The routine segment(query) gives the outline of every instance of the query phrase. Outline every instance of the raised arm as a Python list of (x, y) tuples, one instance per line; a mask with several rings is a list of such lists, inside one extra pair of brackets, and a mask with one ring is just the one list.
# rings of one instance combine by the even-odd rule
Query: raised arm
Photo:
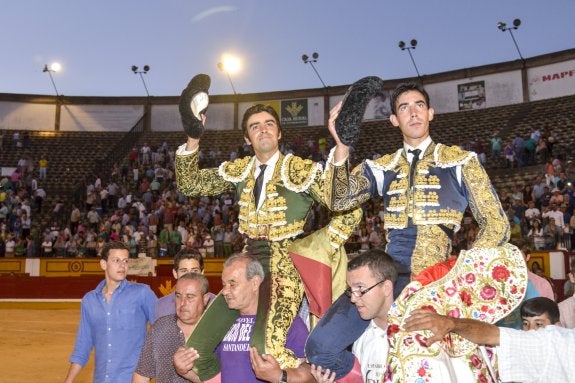
[(336, 144), (334, 152), (333, 161), (336, 163), (340, 163), (348, 159), (350, 150), (348, 146), (342, 143), (337, 133), (335, 126), (335, 122), (341, 110), (342, 106), (342, 101), (339, 101), (330, 111), (330, 116), (328, 122), (328, 129), (333, 139)]

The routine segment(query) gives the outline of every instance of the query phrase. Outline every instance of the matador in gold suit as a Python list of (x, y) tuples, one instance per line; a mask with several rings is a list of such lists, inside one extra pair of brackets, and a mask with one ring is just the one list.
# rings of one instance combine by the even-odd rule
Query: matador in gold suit
[[(256, 155), (222, 163), (219, 168), (199, 169), (197, 141), (190, 139), (176, 151), (175, 170), (178, 190), (188, 196), (214, 196), (234, 189), (239, 209), (239, 230), (247, 239), (246, 251), (259, 257), (266, 272), (266, 277), (260, 291), (260, 301), (256, 323), (251, 340), (252, 345), (257, 347), (259, 352), (270, 354), (275, 357), (283, 368), (295, 368), (299, 363), (291, 351), (285, 348), (286, 334), (299, 309), (304, 292), (302, 281), (290, 255), (293, 250), (299, 256), (307, 254), (319, 262), (320, 267), (313, 271), (317, 278), (323, 265), (329, 270), (329, 291), (325, 292), (329, 298), (339, 296), (345, 288), (345, 268), (347, 260), (343, 245), (361, 219), (361, 209), (356, 209), (334, 214), (326, 227), (304, 237), (304, 225), (315, 201), (325, 205), (323, 187), (323, 169), (318, 163), (289, 154), (285, 155), (278, 150), (278, 141), (282, 136), (277, 113), (270, 106), (256, 105), (246, 111), (242, 124), (246, 141), (251, 144)], [(221, 293), (206, 311), (187, 343), (187, 347), (194, 347), (200, 355), (193, 369), (203, 381), (212, 378), (219, 372), (219, 362), (213, 351), (237, 317), (237, 312), (228, 309)], [(255, 179), (263, 172), (264, 185), (259, 202), (254, 198)], [(264, 170), (259, 169), (262, 164), (268, 165)], [(303, 267), (310, 264), (303, 260)], [(311, 286), (320, 284), (318, 279)]]
[[(452, 235), (459, 229), (465, 210), (469, 207), (479, 226), (480, 230), (473, 248), (496, 248), (505, 245), (509, 237), (509, 224), (495, 191), (485, 171), (479, 162), (475, 153), (433, 142), (429, 134), (429, 122), (434, 118), (434, 111), (429, 105), (429, 97), (424, 88), (416, 84), (400, 84), (391, 97), (391, 123), (401, 131), (403, 138), (403, 147), (392, 153), (373, 160), (364, 160), (350, 172), (348, 167), (349, 145), (342, 142), (341, 137), (345, 137), (345, 126), (337, 127), (339, 111), (347, 111), (339, 104), (331, 110), (329, 129), (336, 143), (330, 154), (325, 171), (325, 197), (331, 210), (342, 211), (355, 207), (375, 197), (382, 197), (384, 204), (384, 226), (387, 240), (386, 251), (396, 262), (398, 277), (394, 287), (394, 296), (397, 297), (412, 278), (428, 267), (443, 261), (451, 254)], [(308, 339), (306, 346), (306, 354), (311, 363), (333, 369), (334, 361), (338, 360), (348, 344), (335, 345), (323, 334), (337, 331), (321, 320)], [(339, 382), (349, 382), (357, 365), (349, 361), (336, 374)], [(347, 331), (360, 337), (368, 323), (359, 320), (347, 322)], [(329, 310), (339, 312), (354, 312), (348, 299), (349, 310), (342, 307)]]

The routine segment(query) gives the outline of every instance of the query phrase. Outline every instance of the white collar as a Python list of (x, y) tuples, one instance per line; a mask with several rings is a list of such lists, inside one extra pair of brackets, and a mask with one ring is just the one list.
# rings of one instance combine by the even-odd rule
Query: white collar
[(411, 150), (417, 149), (421, 150), (419, 157), (421, 159), (429, 145), (431, 144), (432, 140), (430, 136), (428, 136), (425, 140), (420, 143), (417, 147), (413, 147), (406, 143), (403, 144), (405, 152), (407, 156), (408, 161), (411, 162), (413, 157), (413, 154), (408, 151)]
[[(276, 164), (279, 159), (280, 151), (278, 150), (265, 164), (267, 165), (266, 169), (270, 169), (268, 168), (274, 169)], [(263, 164), (256, 157), (255, 164), (256, 168), (260, 168), (258, 167)]]

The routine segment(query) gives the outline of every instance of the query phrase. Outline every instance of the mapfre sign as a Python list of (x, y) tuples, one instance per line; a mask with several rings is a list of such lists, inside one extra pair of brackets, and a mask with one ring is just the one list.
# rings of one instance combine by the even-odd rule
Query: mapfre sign
[(575, 60), (569, 60), (564, 62), (545, 65), (528, 69), (528, 79), (529, 95), (530, 101), (572, 95), (575, 93)]
[(563, 79), (567, 77), (571, 77), (575, 76), (575, 70), (570, 70), (568, 71), (563, 71), (558, 73), (554, 73), (542, 76), (542, 81), (548, 81), (559, 80)]

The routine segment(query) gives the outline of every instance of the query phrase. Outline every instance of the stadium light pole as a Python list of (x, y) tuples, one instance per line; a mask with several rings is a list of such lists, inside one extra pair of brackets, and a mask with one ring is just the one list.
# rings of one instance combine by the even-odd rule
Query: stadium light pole
[(144, 79), (143, 74), (148, 74), (146, 73), (150, 70), (150, 66), (149, 65), (145, 65), (143, 66), (143, 70), (140, 71), (138, 66), (134, 65), (132, 65), (131, 69), (134, 74), (139, 74), (140, 77), (145, 89), (147, 96), (150, 97), (146, 83)]
[(217, 67), (221, 72), (225, 73), (231, 86), (234, 95), (233, 100), (233, 108), (234, 129), (238, 127), (239, 123), (239, 98), (236, 89), (232, 80), (232, 75), (238, 73), (241, 69), (242, 64), (240, 58), (232, 54), (228, 53), (223, 53), (221, 57), (221, 61), (217, 63)]
[(223, 73), (225, 73), (231, 86), (233, 93), (237, 97), (236, 89), (232, 80), (232, 75), (238, 73), (241, 68), (241, 60), (234, 55), (228, 53), (224, 53), (221, 58), (221, 61), (217, 63), (217, 68)]
[(512, 27), (508, 27), (506, 23), (501, 21), (497, 23), (497, 28), (503, 32), (508, 31), (509, 31), (515, 46), (522, 62), (526, 62), (522, 55), (516, 40), (512, 31), (513, 30), (517, 30), (518, 28), (521, 24), (521, 19), (517, 18), (513, 20), (513, 25)]
[(227, 77), (231, 86), (233, 92), (236, 97), (237, 95), (237, 93), (232, 80), (230, 73), (225, 67), (225, 66), (222, 62), (218, 62), (217, 66), (220, 71), (226, 74)]
[(302, 60), (304, 64), (310, 64), (317, 76), (325, 89), (327, 87), (314, 65), (315, 61), (316, 63), (319, 56), (318, 52), (314, 52), (311, 58), (306, 54), (302, 54)]
[(56, 94), (56, 96), (59, 96), (59, 93), (52, 75), (52, 72), (57, 72), (61, 70), (61, 66), (59, 63), (55, 62), (56, 63), (53, 63), (49, 66), (46, 64), (43, 69), (43, 73), (47, 72), (49, 75), (52, 84)]
[(412, 39), (410, 42), (410, 46), (407, 46), (405, 42), (403, 41), (399, 41), (398, 45), (399, 47), (402, 51), (407, 50), (415, 69), (419, 80), (421, 83), (421, 77), (417, 66), (411, 51), (412, 50), (416, 49), (416, 47), (418, 43), (416, 39)]

